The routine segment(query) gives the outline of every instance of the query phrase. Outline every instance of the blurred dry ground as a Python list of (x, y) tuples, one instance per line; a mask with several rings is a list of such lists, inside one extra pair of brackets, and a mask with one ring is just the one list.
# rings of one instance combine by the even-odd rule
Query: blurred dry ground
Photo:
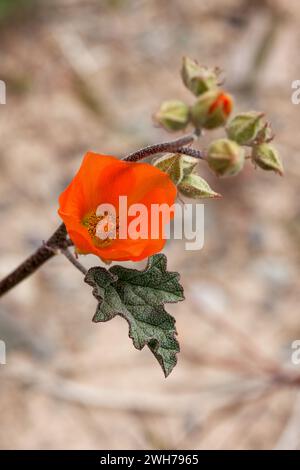
[[(297, 389), (285, 387), (266, 388), (263, 356), (297, 370), (291, 363), (291, 342), (300, 338), (299, 277), (300, 208), (299, 201), (300, 156), (299, 107), (291, 104), (291, 81), (299, 79), (300, 5), (296, 0), (248, 1), (241, 0), (183, 1), (94, 0), (10, 1), (0, 0), (1, 65), (0, 78), (7, 83), (7, 104), (0, 107), (0, 149), (1, 275), (5, 275), (58, 226), (57, 198), (79, 166), (83, 154), (88, 150), (123, 155), (141, 146), (170, 138), (164, 131), (153, 126), (151, 116), (162, 100), (174, 97), (191, 99), (179, 80), (178, 71), (182, 55), (187, 54), (208, 65), (218, 65), (226, 71), (226, 88), (236, 96), (237, 110), (264, 109), (274, 125), (277, 143), (284, 160), (285, 178), (253, 169), (249, 164), (238, 178), (219, 180), (210, 175), (203, 166), (202, 172), (214, 189), (223, 194), (223, 199), (205, 203), (205, 247), (199, 252), (185, 251), (183, 242), (169, 242), (166, 247), (169, 269), (180, 271), (187, 300), (168, 309), (176, 318), (181, 351), (177, 366), (167, 381), (149, 351), (136, 352), (127, 336), (127, 324), (119, 318), (105, 324), (91, 324), (95, 303), (90, 287), (84, 284), (80, 273), (59, 256), (3, 298), (0, 309), (0, 338), (7, 342), (7, 365), (0, 365), (0, 448), (5, 449), (79, 449), (195, 448), (234, 449), (300, 448), (300, 396)], [(89, 256), (82, 260), (88, 266), (99, 263), (95, 257)], [(208, 134), (198, 146), (204, 149), (212, 136)]]

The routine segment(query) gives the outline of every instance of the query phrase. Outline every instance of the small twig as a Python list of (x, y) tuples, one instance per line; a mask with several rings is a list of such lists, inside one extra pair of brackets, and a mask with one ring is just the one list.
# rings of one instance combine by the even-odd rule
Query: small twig
[(76, 259), (69, 250), (68, 248), (64, 248), (60, 250), (63, 255), (80, 271), (85, 275), (87, 273), (87, 269), (78, 261)]

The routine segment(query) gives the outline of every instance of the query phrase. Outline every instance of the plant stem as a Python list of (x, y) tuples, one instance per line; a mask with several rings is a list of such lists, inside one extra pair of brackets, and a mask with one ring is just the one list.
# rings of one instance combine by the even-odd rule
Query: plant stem
[(45, 244), (44, 243), (30, 256), (12, 272), (0, 282), (0, 296), (4, 295), (8, 291), (30, 275), (56, 254), (56, 250), (60, 248), (65, 248), (71, 243), (67, 238), (67, 233), (65, 225), (61, 224)]
[(80, 271), (86, 276), (87, 270), (72, 254), (67, 247), (63, 249), (61, 249), (61, 253)]
[(203, 159), (203, 161), (206, 157), (205, 153), (204, 152), (197, 149), (192, 148), (188, 147), (182, 147), (177, 149), (177, 153), (183, 154), (194, 157), (194, 158)]
[(197, 135), (193, 134), (190, 134), (176, 140), (157, 144), (148, 146), (130, 154), (123, 160), (135, 162), (147, 157), (160, 153), (167, 152), (175, 152), (180, 149), (183, 150), (187, 151), (191, 150), (184, 147), (184, 146), (192, 143), (197, 139)]

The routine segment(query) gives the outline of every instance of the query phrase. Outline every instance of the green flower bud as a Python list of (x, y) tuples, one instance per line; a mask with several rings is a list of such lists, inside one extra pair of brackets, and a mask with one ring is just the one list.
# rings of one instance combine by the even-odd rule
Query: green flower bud
[(224, 93), (223, 91), (217, 89), (215, 90), (208, 91), (201, 95), (199, 97), (194, 105), (191, 109), (191, 119), (196, 128), (213, 129), (225, 125), (226, 122), (232, 109), (232, 100), (231, 96)]
[(189, 121), (189, 108), (184, 102), (177, 100), (170, 100), (162, 103), (160, 108), (155, 117), (156, 121), (162, 125), (166, 130), (171, 131), (176, 131), (184, 129), (187, 125)]
[(197, 174), (190, 174), (183, 179), (179, 185), (178, 188), (181, 194), (185, 196), (193, 199), (216, 198), (222, 197), (219, 194), (212, 190), (206, 181)]
[(235, 142), (231, 140), (227, 139), (220, 139), (213, 142), (210, 146), (208, 150), (207, 157), (207, 161), (209, 166), (217, 175), (222, 176), (232, 176), (238, 173), (243, 167), (245, 160), (245, 150), (241, 147)]
[(266, 127), (263, 118), (263, 114), (254, 111), (240, 114), (234, 117), (229, 123), (226, 128), (227, 134), (230, 139), (235, 141), (241, 145), (250, 145), (254, 143), (260, 133), (266, 131)]
[(183, 82), (188, 89), (196, 96), (198, 96), (203, 93), (217, 87), (218, 77), (218, 73), (217, 69), (213, 69), (201, 66), (194, 60), (188, 57), (184, 57), (181, 72)]
[(281, 159), (277, 151), (274, 146), (268, 143), (263, 143), (258, 145), (253, 148), (252, 157), (252, 161), (256, 164), (261, 168), (268, 171), (273, 171), (283, 176), (283, 167)]

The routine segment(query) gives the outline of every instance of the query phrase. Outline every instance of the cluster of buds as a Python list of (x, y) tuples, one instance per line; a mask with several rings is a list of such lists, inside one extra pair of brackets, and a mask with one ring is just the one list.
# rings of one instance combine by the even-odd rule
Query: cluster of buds
[(190, 105), (178, 100), (164, 101), (155, 116), (157, 122), (169, 131), (176, 131), (185, 129), (188, 124), (192, 124), (196, 129), (213, 129), (225, 125), (232, 110), (232, 97), (223, 90), (219, 88), (218, 82), (220, 73), (218, 69), (214, 69), (202, 66), (195, 61), (187, 57), (184, 57), (181, 72), (182, 79), (184, 84), (196, 97), (196, 102)]
[[(219, 70), (202, 66), (188, 57), (184, 57), (181, 71), (181, 75), (184, 85), (196, 98), (193, 104), (189, 105), (182, 101), (174, 100), (163, 102), (155, 117), (157, 122), (169, 131), (177, 131), (185, 129), (189, 124), (193, 126), (197, 134), (204, 129), (210, 130), (221, 127), (225, 127), (226, 137), (213, 141), (208, 148), (206, 154), (206, 160), (210, 169), (218, 176), (234, 176), (242, 170), (247, 157), (255, 165), (264, 170), (271, 170), (281, 175), (283, 174), (283, 167), (279, 154), (271, 142), (274, 138), (272, 130), (263, 113), (252, 111), (239, 114), (234, 117), (228, 122), (232, 110), (233, 98), (220, 87)], [(178, 154), (168, 154), (154, 162), (155, 166), (168, 173), (182, 195), (194, 198), (218, 197), (219, 195), (211, 189), (207, 183), (198, 175), (194, 171), (197, 160)], [(251, 153), (246, 152), (250, 149)]]
[(252, 162), (257, 166), (265, 170), (271, 170), (281, 175), (283, 174), (283, 166), (279, 155), (276, 149), (271, 143), (273, 136), (269, 123), (265, 121), (264, 114), (254, 111), (239, 114), (232, 119), (226, 127), (227, 138), (217, 140), (210, 145), (207, 155), (207, 160), (210, 167), (218, 176), (231, 176), (235, 175), (243, 168), (246, 156), (246, 152), (244, 147), (252, 149), (250, 157)]
[(229, 139), (231, 139), (241, 145), (251, 148), (251, 161), (264, 170), (273, 171), (281, 175), (283, 174), (283, 166), (279, 155), (275, 147), (271, 143), (274, 137), (269, 123), (265, 121), (264, 114), (253, 111), (240, 114), (233, 118), (226, 128), (226, 131)]

